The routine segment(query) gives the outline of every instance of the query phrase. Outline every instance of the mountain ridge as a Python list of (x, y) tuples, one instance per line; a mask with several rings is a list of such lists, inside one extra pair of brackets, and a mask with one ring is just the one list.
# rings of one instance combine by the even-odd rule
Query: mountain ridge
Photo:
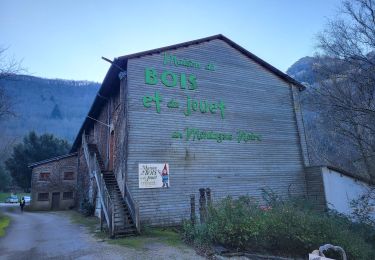
[(63, 138), (72, 143), (83, 121), (86, 116), (100, 86), (97, 82), (82, 80), (74, 81), (76, 80), (55, 79), (43, 78), (30, 75), (13, 75), (0, 80), (0, 84), (4, 88), (5, 92), (11, 99), (15, 116), (7, 118), (0, 122), (2, 144), (14, 140), (18, 141), (31, 130), (35, 131), (39, 134), (46, 133), (51, 133), (60, 138)]

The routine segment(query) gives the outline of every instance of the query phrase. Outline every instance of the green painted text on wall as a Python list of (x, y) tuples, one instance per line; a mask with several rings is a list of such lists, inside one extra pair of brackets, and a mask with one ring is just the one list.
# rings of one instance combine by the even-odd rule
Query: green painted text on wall
[[(223, 101), (215, 102), (210, 102), (203, 100), (201, 101), (195, 100), (187, 96), (185, 108), (183, 112), (185, 116), (190, 116), (193, 112), (197, 112), (213, 114), (220, 113), (221, 118), (224, 119), (224, 115), (225, 105)], [(143, 96), (143, 105), (147, 108), (151, 108), (153, 103), (155, 104), (155, 108), (157, 113), (161, 113), (161, 107), (162, 99), (161, 95), (157, 92), (155, 92), (154, 95), (148, 96)], [(171, 99), (167, 104), (167, 108), (179, 108), (179, 103), (176, 99)]]
[(252, 132), (249, 132), (241, 130), (237, 131), (235, 134), (216, 131), (206, 130), (202, 130), (195, 128), (186, 128), (183, 132), (179, 131), (174, 131), (172, 134), (172, 138), (177, 139), (184, 139), (187, 141), (215, 140), (219, 143), (226, 141), (236, 141), (239, 143), (257, 142), (261, 141), (261, 136)]
[[(166, 70), (159, 71), (153, 68), (145, 68), (144, 74), (145, 84), (150, 85), (157, 85), (161, 83), (168, 88), (175, 88), (179, 85), (179, 89), (191, 91), (197, 90), (198, 86), (197, 81), (197, 77), (191, 73), (183, 73)], [(184, 134), (182, 132), (176, 131), (172, 133), (172, 138), (177, 139), (184, 139), (183, 135), (186, 141), (205, 140), (215, 140), (219, 143), (226, 141), (230, 141), (237, 140), (238, 143), (244, 142), (244, 143), (257, 141), (261, 141), (261, 136), (252, 132), (250, 132), (239, 130), (235, 134), (201, 130), (194, 128), (186, 128)], [(222, 120), (224, 118), (226, 106), (224, 102), (220, 100), (215, 102), (204, 100), (198, 100), (193, 98), (189, 95), (187, 95), (183, 112), (185, 116), (190, 116), (197, 112), (203, 114), (219, 114)], [(202, 66), (199, 62), (189, 59), (181, 59), (174, 55), (166, 53), (163, 53), (163, 64), (177, 67), (182, 66), (190, 68), (198, 69), (202, 68), (212, 72), (216, 69), (215, 65), (211, 62), (204, 66)], [(148, 109), (154, 107), (157, 113), (160, 114), (162, 109), (163, 98), (156, 90), (153, 95), (148, 95), (143, 97), (143, 106)], [(180, 110), (180, 101), (173, 98), (166, 102), (166, 109)]]

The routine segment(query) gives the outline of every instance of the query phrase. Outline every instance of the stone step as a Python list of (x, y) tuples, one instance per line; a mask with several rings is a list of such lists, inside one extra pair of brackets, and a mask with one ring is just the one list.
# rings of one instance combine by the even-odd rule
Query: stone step
[(120, 193), (118, 194), (110, 194), (110, 197), (113, 202), (119, 204), (124, 205), (124, 202)]
[(114, 211), (117, 212), (121, 210), (122, 211), (127, 211), (127, 209), (126, 205), (122, 204), (115, 204), (114, 207)]
[(115, 221), (114, 222), (116, 227), (126, 226), (129, 227), (133, 227), (134, 225), (134, 223), (132, 222), (119, 219), (115, 219)]
[(120, 195), (122, 199), (122, 194), (120, 190), (113, 189), (108, 191), (110, 192), (108, 193), (114, 193), (112, 194)]
[(122, 202), (116, 202), (118, 203), (114, 203), (115, 210), (116, 209), (121, 208), (121, 209), (125, 208), (123, 209), (127, 209), (127, 205)]
[(110, 192), (114, 192), (116, 194), (121, 194), (121, 191), (115, 187), (111, 186), (107, 186), (107, 190)]
[(135, 232), (129, 233), (123, 233), (125, 234), (121, 233), (115, 234), (115, 238), (120, 238), (129, 237), (136, 236), (137, 234), (136, 230)]
[(127, 218), (115, 218), (114, 221), (115, 225), (119, 226), (124, 225), (129, 225), (133, 226), (134, 224), (134, 223), (131, 219)]
[(133, 224), (117, 223), (117, 226), (115, 222), (115, 231), (122, 230), (122, 231), (129, 230), (129, 231), (137, 229), (136, 228), (134, 224)]
[(135, 234), (137, 233), (136, 228), (128, 228), (126, 229), (120, 229), (116, 231), (115, 232), (116, 235), (122, 235)]
[(104, 179), (105, 183), (112, 184), (117, 184), (117, 181), (115, 180), (108, 180)]
[(113, 179), (114, 180), (110, 179), (112, 180), (104, 179), (105, 182), (111, 184), (117, 184), (117, 180)]
[(109, 194), (111, 198), (111, 199), (115, 200), (119, 200), (119, 201), (123, 202), (123, 200), (121, 192), (108, 192), (111, 194)]
[(125, 214), (122, 214), (114, 215), (114, 218), (117, 219), (119, 218), (124, 219), (132, 220), (131, 215), (129, 214), (123, 213)]
[(130, 212), (125, 209), (120, 209), (116, 210), (116, 208), (114, 212), (113, 211), (114, 215), (125, 215), (123, 214), (130, 215), (128, 213)]
[(114, 206), (114, 212), (118, 212), (122, 211), (120, 212), (128, 211), (128, 209), (126, 205), (122, 204), (118, 204)]

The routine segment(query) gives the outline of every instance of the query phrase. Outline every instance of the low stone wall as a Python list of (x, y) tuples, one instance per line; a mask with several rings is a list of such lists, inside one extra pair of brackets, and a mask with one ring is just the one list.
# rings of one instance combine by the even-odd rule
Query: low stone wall
[(314, 207), (319, 210), (324, 212), (327, 208), (326, 204), (327, 206), (325, 195), (324, 185), (322, 173), (322, 167), (320, 166), (316, 166), (312, 167), (309, 167), (305, 168), (306, 177), (307, 195), (308, 199), (312, 202)]

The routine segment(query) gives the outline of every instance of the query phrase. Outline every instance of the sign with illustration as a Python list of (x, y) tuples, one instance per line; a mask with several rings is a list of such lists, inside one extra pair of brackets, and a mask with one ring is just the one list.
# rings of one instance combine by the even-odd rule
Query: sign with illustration
[(169, 170), (169, 165), (168, 163), (156, 164), (157, 163), (149, 164), (144, 164), (140, 163), (139, 166), (139, 188), (169, 188), (170, 186), (169, 179), (170, 175)]

